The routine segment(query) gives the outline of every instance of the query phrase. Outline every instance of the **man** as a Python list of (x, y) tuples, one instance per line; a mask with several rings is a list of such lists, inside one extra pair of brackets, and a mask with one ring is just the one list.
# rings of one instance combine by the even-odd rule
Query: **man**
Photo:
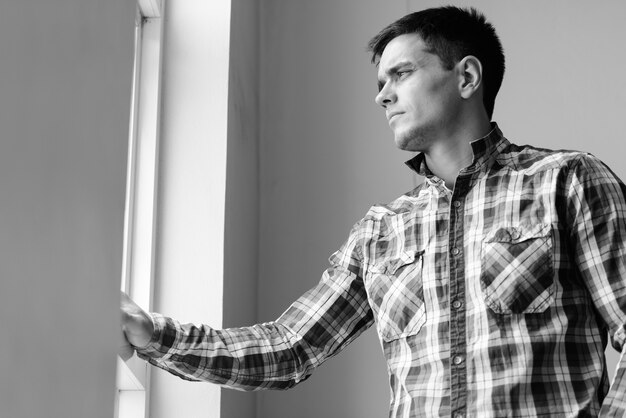
[(277, 321), (244, 328), (216, 330), (206, 326), (181, 325), (173, 319), (145, 312), (124, 297), (124, 334), (142, 358), (183, 378), (208, 381), (245, 390), (289, 388), (309, 377), (313, 370), (375, 323), (388, 365), (392, 393), (390, 417), (488, 416), (625, 416), (626, 361), (623, 355), (610, 390), (604, 355), (607, 331), (615, 348), (621, 351), (626, 339), (626, 188), (607, 167), (591, 155), (576, 152), (552, 151), (511, 144), (491, 119), (496, 96), (504, 74), (504, 55), (494, 29), (477, 11), (446, 7), (412, 13), (384, 28), (369, 44), (378, 68), (379, 92), (375, 101), (384, 108), (398, 148), (420, 153), (407, 164), (426, 178), (421, 186), (388, 204), (375, 206), (354, 226), (345, 244), (333, 255), (320, 283), (292, 304)]

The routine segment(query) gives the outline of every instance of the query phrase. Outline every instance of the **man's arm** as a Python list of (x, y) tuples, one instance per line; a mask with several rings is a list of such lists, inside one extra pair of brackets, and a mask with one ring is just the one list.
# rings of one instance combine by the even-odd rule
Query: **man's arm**
[(584, 280), (597, 310), (607, 325), (613, 347), (622, 353), (617, 368), (616, 374), (601, 410), (600, 416), (626, 416), (626, 359), (624, 355), (626, 343), (626, 332), (624, 328), (626, 321), (626, 187), (609, 168), (593, 156), (582, 156), (572, 165), (565, 188), (567, 195), (567, 219), (576, 265)]
[(314, 369), (326, 360), (339, 352), (372, 324), (373, 320), (362, 278), (361, 262), (357, 258), (355, 233), (350, 238), (342, 248), (331, 257), (331, 267), (325, 271), (320, 282), (296, 301), (275, 321), (242, 328), (214, 329), (207, 325), (182, 324), (175, 320), (158, 314), (148, 314), (127, 298), (122, 300), (123, 324), (127, 338), (137, 349), (138, 355), (152, 364), (184, 379), (206, 381), (242, 390), (275, 389), (287, 389), (308, 378)]

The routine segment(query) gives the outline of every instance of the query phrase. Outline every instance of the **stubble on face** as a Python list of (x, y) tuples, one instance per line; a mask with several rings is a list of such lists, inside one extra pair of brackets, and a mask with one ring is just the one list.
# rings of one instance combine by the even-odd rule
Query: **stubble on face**
[(415, 125), (405, 130), (393, 130), (395, 143), (398, 148), (405, 151), (416, 152), (427, 152), (431, 145), (436, 131), (435, 127), (431, 125), (427, 125), (415, 126)]

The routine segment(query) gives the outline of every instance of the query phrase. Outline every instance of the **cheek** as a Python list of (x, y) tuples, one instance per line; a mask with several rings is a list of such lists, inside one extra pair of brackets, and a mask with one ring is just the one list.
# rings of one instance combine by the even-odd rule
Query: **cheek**
[(430, 91), (429, 97), (431, 102), (429, 104), (432, 110), (438, 112), (442, 118), (457, 113), (457, 109), (459, 108), (461, 101), (460, 97), (456, 93), (456, 88), (450, 83), (441, 83)]
[(454, 111), (457, 102), (455, 81), (450, 77), (443, 76), (439, 77), (431, 77), (427, 79), (421, 79), (408, 86), (405, 92), (406, 101), (402, 107), (407, 111), (414, 113), (414, 116), (423, 117), (429, 115), (436, 117)]

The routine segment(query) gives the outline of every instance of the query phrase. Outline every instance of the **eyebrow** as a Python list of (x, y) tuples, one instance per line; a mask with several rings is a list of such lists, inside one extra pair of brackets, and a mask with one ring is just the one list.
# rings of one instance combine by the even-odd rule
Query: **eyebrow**
[[(395, 74), (402, 68), (407, 66), (416, 66), (418, 65), (410, 61), (405, 61), (400, 62), (396, 64), (385, 72), (385, 75), (390, 76)], [(379, 77), (378, 80), (377, 87), (378, 85), (378, 91), (380, 92), (384, 86), (383, 79)]]

